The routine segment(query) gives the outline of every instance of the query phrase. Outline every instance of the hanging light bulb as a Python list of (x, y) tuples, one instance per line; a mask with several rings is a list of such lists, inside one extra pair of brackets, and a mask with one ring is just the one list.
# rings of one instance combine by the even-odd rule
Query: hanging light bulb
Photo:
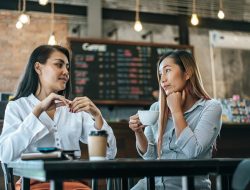
[(224, 19), (225, 15), (223, 11), (221, 10), (219, 10), (218, 15), (219, 20), (220, 19)]
[[(16, 23), (16, 27), (17, 29), (21, 29), (23, 26), (23, 24), (19, 19), (20, 16), (19, 15), (17, 22)], [(18, 3), (18, 13), (22, 12), (21, 11), (21, 0), (19, 0)]]
[(194, 9), (192, 11), (191, 24), (195, 26), (199, 24), (199, 20), (197, 15), (196, 12), (196, 2), (197, 1), (193, 0), (192, 8)]
[(139, 8), (140, 4), (139, 0), (136, 0), (136, 16), (135, 20), (134, 29), (135, 31), (140, 32), (142, 29), (143, 28), (139, 18)]
[(217, 15), (219, 19), (224, 19), (225, 15), (223, 11), (223, 4), (222, 0), (220, 0), (219, 3), (219, 8), (218, 15)]
[(22, 14), (19, 16), (18, 21), (19, 21), (23, 24), (29, 24), (30, 22), (30, 17), (27, 13), (26, 15), (26, 0), (23, 0), (23, 5)]
[(16, 27), (17, 29), (21, 29), (23, 27), (23, 23), (18, 20), (16, 24)]
[(24, 12), (20, 15), (18, 20), (23, 24), (29, 24), (30, 22), (30, 16), (26, 14)]
[(140, 21), (139, 20), (135, 22), (134, 26), (134, 30), (138, 32), (140, 32), (142, 29), (142, 25)]
[(55, 45), (57, 44), (54, 31), (54, 0), (52, 0), (51, 3), (51, 32), (48, 42), (49, 45)]
[(191, 24), (195, 26), (199, 24), (199, 20), (197, 14), (193, 13), (191, 19)]
[(54, 32), (52, 33), (51, 34), (49, 38), (48, 43), (50, 45), (56, 45), (57, 44)]
[(39, 0), (39, 4), (44, 6), (47, 5), (48, 1), (49, 0)]

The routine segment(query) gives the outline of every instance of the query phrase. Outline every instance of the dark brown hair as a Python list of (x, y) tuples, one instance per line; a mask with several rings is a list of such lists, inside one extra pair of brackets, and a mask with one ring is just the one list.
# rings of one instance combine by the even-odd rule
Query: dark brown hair
[[(11, 100), (15, 100), (20, 98), (29, 96), (31, 93), (35, 93), (38, 87), (39, 82), (39, 78), (37, 72), (36, 72), (34, 67), (36, 62), (38, 62), (42, 64), (46, 64), (47, 60), (53, 52), (58, 51), (64, 54), (67, 58), (70, 63), (70, 55), (69, 51), (65, 48), (61, 46), (57, 45), (42, 45), (38, 47), (32, 52), (22, 78), (19, 84), (15, 95), (13, 99)], [(66, 87), (63, 91), (59, 91), (58, 94), (63, 95), (67, 98), (68, 98), (71, 92), (71, 81), (69, 80), (66, 85)]]

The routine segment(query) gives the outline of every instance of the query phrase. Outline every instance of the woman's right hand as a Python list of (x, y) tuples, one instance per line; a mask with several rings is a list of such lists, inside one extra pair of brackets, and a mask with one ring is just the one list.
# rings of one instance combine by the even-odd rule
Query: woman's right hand
[(133, 130), (135, 133), (139, 133), (143, 132), (144, 125), (142, 125), (139, 119), (139, 118), (138, 114), (134, 114), (136, 115), (130, 116), (129, 124), (129, 128)]
[(49, 111), (55, 109), (56, 107), (65, 106), (69, 106), (71, 102), (71, 101), (67, 99), (63, 96), (59, 95), (55, 93), (51, 93), (49, 96), (44, 99), (38, 104), (37, 104), (33, 110), (33, 113), (37, 116), (39, 116), (42, 112), (47, 111)]
[(143, 129), (145, 126), (140, 123), (142, 122), (140, 122), (138, 114), (134, 114), (136, 115), (131, 116), (129, 122), (129, 128), (131, 128), (135, 133), (136, 138), (136, 142), (137, 146), (142, 154), (144, 154), (147, 150), (148, 142), (143, 130)]

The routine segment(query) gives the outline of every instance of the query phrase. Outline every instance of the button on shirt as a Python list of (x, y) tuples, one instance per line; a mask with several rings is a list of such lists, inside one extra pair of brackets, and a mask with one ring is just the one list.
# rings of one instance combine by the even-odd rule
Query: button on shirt
[[(56, 108), (56, 110), (53, 121), (44, 111), (38, 118), (32, 113), (34, 106), (40, 102), (32, 93), (30, 96), (20, 98), (17, 100), (9, 102), (6, 108), (3, 129), (0, 138), (0, 160), (3, 162), (7, 162), (20, 159), (22, 152), (37, 152), (36, 147), (49, 147), (54, 146), (66, 150), (80, 150), (79, 140), (80, 141), (87, 144), (87, 139), (88, 135), (91, 130), (97, 130), (95, 127), (95, 123), (92, 116), (88, 113), (84, 112), (74, 113), (69, 112), (69, 108), (65, 106)], [(106, 157), (112, 160), (115, 156), (117, 151), (116, 142), (112, 129), (103, 118), (104, 123), (101, 130), (106, 130), (108, 134), (108, 144)]]
[[(171, 117), (168, 119), (167, 126), (165, 132), (163, 136), (163, 141), (162, 148), (161, 159), (208, 159), (212, 157), (212, 151), (221, 128), (221, 116), (222, 110), (221, 106), (219, 102), (215, 100), (208, 100), (200, 99), (188, 110), (184, 114), (184, 116), (188, 125), (181, 133), (177, 139), (174, 126), (173, 120)], [(152, 159), (157, 159), (157, 150), (158, 128), (158, 122), (156, 122), (155, 125), (146, 127), (144, 132), (148, 140), (148, 146), (147, 151), (143, 156), (137, 147), (138, 152), (143, 158), (147, 160)], [(164, 177), (164, 178), (156, 180), (156, 185), (163, 186), (162, 181), (164, 184), (164, 186), (170, 188), (170, 189), (181, 188), (181, 178), (177, 177)], [(199, 189), (210, 189), (210, 182), (207, 176), (200, 176), (196, 177), (195, 186)], [(159, 103), (157, 102), (151, 106), (150, 110), (159, 110)]]

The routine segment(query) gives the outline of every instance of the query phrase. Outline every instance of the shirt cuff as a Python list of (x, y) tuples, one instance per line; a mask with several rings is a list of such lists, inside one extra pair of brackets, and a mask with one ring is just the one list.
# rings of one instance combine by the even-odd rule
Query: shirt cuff
[(155, 145), (152, 143), (148, 143), (147, 151), (146, 151), (143, 155), (137, 145), (136, 146), (137, 151), (140, 156), (144, 159), (147, 160), (153, 159), (157, 158), (155, 156)]
[(42, 137), (48, 134), (51, 131), (43, 124), (42, 123), (33, 113), (30, 113), (28, 117), (25, 120), (27, 119), (27, 123), (30, 123), (28, 127), (24, 129), (28, 129), (30, 133), (37, 136), (37, 134), (39, 134), (38, 137)]
[[(99, 130), (110, 130), (110, 127), (104, 118), (102, 116), (103, 124), (101, 128), (102, 129), (96, 129)], [(96, 127), (96, 126), (95, 125), (95, 127)]]

